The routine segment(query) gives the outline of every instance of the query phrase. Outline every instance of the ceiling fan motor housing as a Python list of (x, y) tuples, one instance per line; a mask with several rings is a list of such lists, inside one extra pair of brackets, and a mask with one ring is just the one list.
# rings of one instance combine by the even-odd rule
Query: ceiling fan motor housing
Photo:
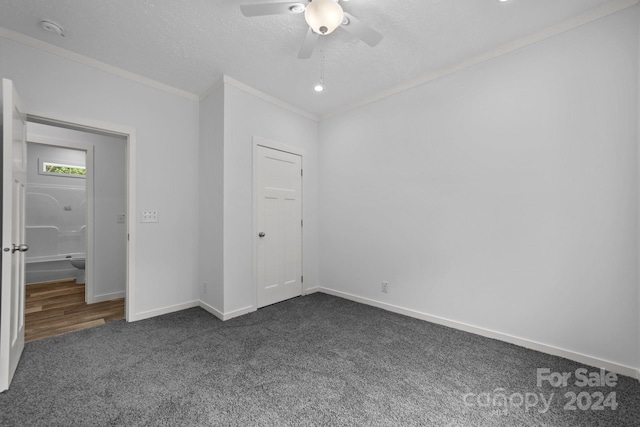
[(324, 35), (329, 34), (342, 24), (344, 17), (344, 13), (342, 7), (334, 0), (312, 0), (305, 10), (305, 19), (308, 24), (316, 33)]
[(307, 59), (311, 57), (315, 46), (320, 36), (330, 34), (339, 27), (354, 35), (373, 48), (383, 39), (382, 35), (342, 9), (341, 4), (344, 0), (299, 0), (294, 2), (288, 1), (284, 2), (247, 4), (239, 6), (243, 15), (249, 17), (288, 14), (300, 14), (304, 13), (306, 21), (309, 27), (306, 35), (298, 54), (298, 58)]

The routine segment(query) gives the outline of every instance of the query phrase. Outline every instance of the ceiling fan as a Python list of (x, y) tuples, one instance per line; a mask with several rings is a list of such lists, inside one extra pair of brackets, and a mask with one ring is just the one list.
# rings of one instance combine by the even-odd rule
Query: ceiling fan
[(310, 58), (320, 35), (327, 35), (340, 27), (358, 37), (368, 45), (374, 47), (382, 40), (383, 36), (352, 15), (343, 10), (340, 3), (348, 0), (308, 0), (308, 4), (299, 1), (294, 2), (267, 3), (244, 5), (239, 6), (244, 16), (249, 17), (283, 14), (304, 14), (309, 28), (298, 54), (298, 58), (304, 59)]

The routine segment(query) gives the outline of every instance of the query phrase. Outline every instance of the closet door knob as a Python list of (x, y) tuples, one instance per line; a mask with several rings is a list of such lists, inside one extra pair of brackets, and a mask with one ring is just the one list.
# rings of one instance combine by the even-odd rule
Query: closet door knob
[(259, 235), (260, 239), (261, 238), (265, 237), (265, 233), (264, 232), (260, 232)]

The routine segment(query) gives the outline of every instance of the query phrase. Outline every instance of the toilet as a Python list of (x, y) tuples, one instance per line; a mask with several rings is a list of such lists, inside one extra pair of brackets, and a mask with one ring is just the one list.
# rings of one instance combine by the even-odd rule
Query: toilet
[(76, 279), (76, 284), (84, 284), (85, 282), (85, 258), (83, 257), (72, 257), (70, 260), (71, 265), (79, 270)]

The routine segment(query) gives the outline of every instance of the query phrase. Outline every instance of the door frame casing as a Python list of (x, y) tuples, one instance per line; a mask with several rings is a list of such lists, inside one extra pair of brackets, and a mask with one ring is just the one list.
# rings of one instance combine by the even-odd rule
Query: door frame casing
[[(257, 170), (258, 162), (258, 147), (262, 147), (297, 155), (301, 157), (302, 170), (304, 170), (304, 163), (305, 157), (303, 149), (257, 136), (253, 136), (253, 221), (252, 233), (253, 255), (253, 309), (258, 310), (258, 255), (257, 236), (259, 232), (258, 227), (258, 198), (259, 174)], [(304, 227), (302, 227), (301, 240), (301, 256), (300, 260), (301, 264), (300, 268), (301, 274), (304, 278)], [(304, 176), (302, 173), (301, 178), (301, 215), (304, 225)], [(301, 295), (306, 294), (306, 286), (303, 280), (301, 284)]]
[(136, 210), (136, 129), (133, 127), (76, 117), (71, 117), (39, 112), (27, 112), (27, 121), (80, 131), (99, 134), (124, 137), (125, 141), (126, 171), (126, 226), (127, 234), (126, 257), (125, 315), (126, 322), (138, 320), (134, 312), (135, 303), (135, 264), (136, 230), (135, 224)]
[(86, 194), (86, 246), (85, 250), (86, 268), (85, 287), (85, 301), (88, 305), (94, 303), (94, 235), (95, 231), (94, 216), (94, 196), (95, 170), (94, 165), (95, 147), (93, 144), (62, 139), (35, 134), (27, 131), (27, 143), (31, 143), (73, 149), (86, 152), (85, 165), (87, 171), (85, 180)]

